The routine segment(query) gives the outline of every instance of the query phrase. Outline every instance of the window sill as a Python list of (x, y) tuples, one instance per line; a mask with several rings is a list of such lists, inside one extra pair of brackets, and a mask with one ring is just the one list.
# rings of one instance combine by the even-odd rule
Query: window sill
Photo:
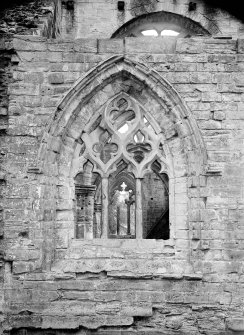
[(70, 246), (81, 247), (81, 248), (85, 245), (96, 247), (117, 247), (121, 249), (128, 249), (126, 248), (132, 249), (141, 250), (150, 252), (150, 250), (155, 252), (155, 249), (161, 251), (164, 249), (171, 250), (174, 252), (175, 243), (174, 239), (165, 240), (159, 239), (147, 239), (125, 238), (114, 238), (114, 235), (113, 238), (95, 238), (90, 240), (80, 239), (72, 239)]
[(109, 234), (108, 239), (136, 239), (136, 236), (134, 235), (110, 235)]

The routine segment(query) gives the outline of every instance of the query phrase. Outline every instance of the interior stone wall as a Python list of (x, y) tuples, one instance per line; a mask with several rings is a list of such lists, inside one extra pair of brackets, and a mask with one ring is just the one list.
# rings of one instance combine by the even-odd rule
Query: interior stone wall
[(169, 206), (168, 201), (169, 203), (169, 198), (167, 186), (163, 182), (160, 177), (153, 173), (146, 175), (143, 181), (142, 186), (142, 193), (143, 201), (142, 199), (143, 219), (143, 224), (144, 236), (146, 237), (160, 217), (161, 214), (167, 210)]
[[(4, 225), (4, 297), (2, 301), (2, 325), (4, 333), (17, 334), (146, 334), (238, 334), (244, 331), (243, 308), (244, 271), (243, 264), (243, 170), (243, 141), (244, 137), (243, 92), (244, 41), (240, 39), (193, 38), (149, 40), (145, 38), (114, 40), (81, 39), (73, 41), (55, 40), (27, 36), (14, 39), (13, 82), (9, 86), (9, 125), (1, 139), (5, 154), (2, 164), (5, 180), (1, 195)], [(88, 120), (108, 99), (122, 90), (143, 103), (162, 124), (177, 178), (170, 180), (170, 210), (173, 233), (169, 240), (114, 240), (110, 239), (78, 240), (74, 238), (74, 176), (79, 167), (77, 138)]]

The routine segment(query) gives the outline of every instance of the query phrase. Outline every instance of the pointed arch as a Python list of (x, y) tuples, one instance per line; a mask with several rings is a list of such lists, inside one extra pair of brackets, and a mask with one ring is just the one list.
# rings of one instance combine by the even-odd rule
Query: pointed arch
[[(186, 105), (172, 85), (154, 70), (142, 64), (123, 56), (113, 56), (85, 74), (68, 92), (58, 106), (55, 114), (49, 124), (43, 136), (38, 156), (37, 165), (48, 172), (49, 168), (47, 162), (53, 164), (55, 160), (54, 156), (60, 154), (62, 145), (70, 146), (70, 150), (75, 150), (71, 143), (72, 141), (79, 142), (79, 138), (82, 131), (82, 126), (84, 127), (95, 110), (98, 109), (107, 98), (106, 91), (107, 87), (120, 78), (124, 84), (123, 90), (128, 93), (134, 95), (141, 104), (150, 109), (154, 100), (157, 106), (152, 114), (161, 127), (163, 134), (168, 141), (175, 137), (179, 137), (188, 148), (190, 159), (194, 163), (193, 155), (198, 159), (194, 162), (200, 166), (196, 170), (203, 169), (206, 164), (207, 156), (205, 146), (201, 135), (195, 120), (190, 111)], [(135, 85), (126, 87), (128, 80), (132, 81)], [(148, 98), (139, 92), (148, 92)]]

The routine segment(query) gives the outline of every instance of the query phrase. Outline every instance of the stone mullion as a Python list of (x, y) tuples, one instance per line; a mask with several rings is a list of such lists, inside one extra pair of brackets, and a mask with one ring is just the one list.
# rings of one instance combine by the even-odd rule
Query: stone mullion
[(130, 215), (130, 210), (131, 204), (129, 203), (127, 203), (127, 235), (130, 235), (131, 233), (131, 224), (130, 220), (131, 222), (130, 218), (131, 220)]
[(127, 206), (127, 235), (131, 235), (131, 214), (130, 209), (131, 211), (131, 206), (135, 201), (130, 199), (128, 200), (125, 201), (125, 202)]
[(108, 179), (107, 177), (103, 177), (102, 180), (102, 236), (100, 236), (104, 239), (108, 238)]
[(120, 208), (121, 207), (117, 206), (117, 234), (119, 237), (120, 233)]
[(138, 178), (136, 178), (136, 238), (138, 239), (142, 239), (143, 237), (143, 232), (142, 207), (142, 179)]
[(94, 238), (100, 238), (101, 236), (101, 221), (102, 205), (100, 204), (94, 203), (94, 227), (93, 225)]

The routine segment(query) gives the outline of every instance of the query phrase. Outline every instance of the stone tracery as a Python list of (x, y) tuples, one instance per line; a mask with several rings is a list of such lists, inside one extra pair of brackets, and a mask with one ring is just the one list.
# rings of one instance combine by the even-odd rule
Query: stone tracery
[[(78, 215), (77, 220), (76, 238), (80, 238), (107, 237), (105, 231), (107, 231), (109, 237), (135, 237), (142, 237), (144, 228), (142, 227), (136, 232), (136, 226), (142, 225), (141, 217), (143, 213), (136, 213), (136, 208), (141, 212), (141, 209), (142, 195), (140, 191), (142, 181), (146, 173), (153, 172), (156, 162), (160, 172), (163, 167), (165, 173), (167, 173), (167, 163), (162, 151), (163, 143), (163, 139), (161, 134), (156, 132), (156, 121), (151, 117), (149, 122), (146, 111), (133, 99), (128, 95), (124, 93), (120, 94), (111, 99), (102, 110), (99, 115), (95, 115), (86, 127), (86, 129), (81, 136), (81, 140), (83, 144), (82, 152), (83, 166), (83, 175), (87, 170), (87, 166), (90, 166), (90, 181), (84, 185), (79, 184), (76, 188), (78, 211), (79, 213), (82, 206), (82, 201), (86, 203), (86, 208), (90, 206), (90, 212), (94, 215), (83, 213), (83, 221)], [(102, 179), (109, 178), (108, 188), (105, 188), (103, 183), (102, 191), (109, 200), (108, 209), (100, 198), (100, 203), (94, 202), (94, 198), (97, 186), (91, 184), (94, 169)], [(109, 222), (105, 222), (101, 217), (97, 221), (98, 215), (96, 212), (96, 208), (102, 208), (102, 212), (108, 211)], [(106, 229), (102, 225), (109, 225)], [(79, 232), (82, 225), (82, 233)]]

